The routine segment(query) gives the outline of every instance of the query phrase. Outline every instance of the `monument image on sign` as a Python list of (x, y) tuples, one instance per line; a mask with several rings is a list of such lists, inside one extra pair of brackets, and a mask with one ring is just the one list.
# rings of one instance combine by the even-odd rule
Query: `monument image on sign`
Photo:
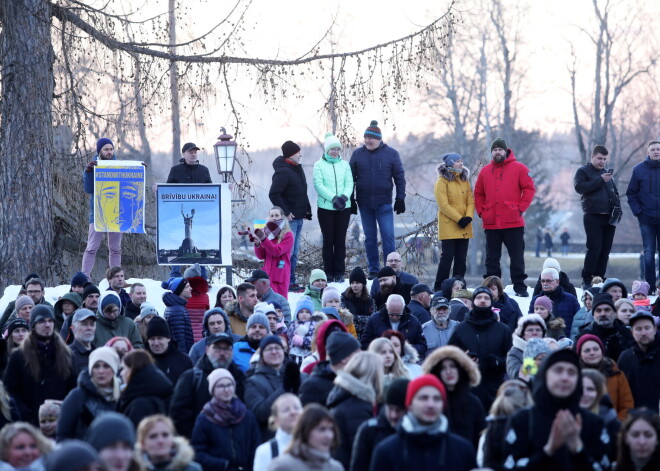
[(183, 216), (185, 228), (185, 237), (179, 249), (179, 256), (183, 256), (189, 254), (194, 254), (199, 253), (193, 242), (192, 237), (192, 228), (193, 220), (195, 213), (195, 208), (191, 209), (191, 214), (186, 215), (183, 210), (183, 203), (181, 206), (181, 215)]

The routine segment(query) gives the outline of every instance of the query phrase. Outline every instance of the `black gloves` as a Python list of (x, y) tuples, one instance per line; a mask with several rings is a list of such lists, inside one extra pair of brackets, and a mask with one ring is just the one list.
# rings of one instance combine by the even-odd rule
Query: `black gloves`
[(307, 211), (305, 215), (304, 219), (306, 219), (311, 221), (312, 219), (312, 213), (311, 211)]
[(397, 215), (405, 212), (405, 202), (403, 199), (397, 198), (396, 197), (395, 202), (393, 208)]
[(351, 214), (355, 215), (358, 214), (358, 209), (357, 202), (354, 196), (352, 194), (350, 197), (351, 206), (350, 209)]
[(297, 395), (301, 383), (300, 372), (299, 366), (293, 361), (288, 361), (285, 365), (283, 376), (283, 387), (285, 392), (289, 392)]
[(472, 222), (472, 218), (470, 217), (462, 217), (457, 223), (461, 228), (465, 228), (466, 227)]

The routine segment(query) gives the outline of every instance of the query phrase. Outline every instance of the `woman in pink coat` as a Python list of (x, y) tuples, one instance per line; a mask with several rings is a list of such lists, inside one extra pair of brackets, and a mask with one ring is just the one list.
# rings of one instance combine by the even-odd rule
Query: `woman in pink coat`
[(276, 206), (270, 209), (267, 224), (263, 229), (255, 229), (254, 234), (255, 238), (254, 243), (255, 245), (254, 250), (256, 255), (259, 259), (264, 260), (264, 270), (269, 276), (272, 289), (287, 299), (291, 268), (290, 259), (291, 251), (294, 241), (293, 233), (290, 229), (287, 218), (285, 217), (281, 208)]

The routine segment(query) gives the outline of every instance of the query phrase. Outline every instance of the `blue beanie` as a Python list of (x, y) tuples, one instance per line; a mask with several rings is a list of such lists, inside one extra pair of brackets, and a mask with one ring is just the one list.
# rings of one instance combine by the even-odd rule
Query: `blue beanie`
[(442, 158), (447, 167), (453, 167), (454, 163), (455, 163), (459, 160), (460, 160), (464, 159), (459, 154), (455, 153), (447, 153), (442, 156)]
[(173, 277), (168, 280), (161, 283), (161, 287), (168, 290), (172, 291), (175, 295), (179, 295), (183, 290), (186, 286), (188, 282), (184, 278), (180, 277), (175, 278)]
[(102, 138), (97, 141), (96, 148), (97, 154), (100, 154), (101, 149), (107, 144), (111, 144), (114, 150), (114, 143), (108, 138)]
[(121, 312), (122, 307), (120, 297), (113, 291), (105, 291), (99, 304), (99, 309), (101, 313), (102, 313), (108, 305), (114, 304), (118, 306)]
[(82, 286), (89, 281), (87, 275), (86, 275), (82, 272), (77, 272), (72, 278), (70, 283), (71, 287), (76, 286)]
[(296, 305), (295, 312), (294, 316), (297, 321), (298, 319), (298, 314), (300, 310), (305, 309), (309, 310), (310, 314), (313, 314), (315, 310), (313, 302), (309, 296), (304, 296), (299, 299)]
[(339, 314), (338, 310), (334, 307), (322, 307), (321, 312), (338, 320), (341, 320), (339, 316)]

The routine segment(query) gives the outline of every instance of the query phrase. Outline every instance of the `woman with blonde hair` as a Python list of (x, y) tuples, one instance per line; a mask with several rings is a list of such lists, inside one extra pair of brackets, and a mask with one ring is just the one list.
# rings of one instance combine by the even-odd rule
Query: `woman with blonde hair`
[(37, 429), (29, 423), (23, 422), (16, 422), (4, 426), (0, 432), (0, 469), (6, 471), (18, 469), (33, 470), (44, 470), (43, 457), (52, 450), (51, 442)]
[(303, 410), (300, 400), (296, 395), (289, 393), (284, 393), (278, 397), (271, 407), (271, 414), (269, 420), (269, 428), (275, 432), (275, 437), (257, 447), (255, 454), (253, 471), (266, 471), (270, 463), (287, 449), (292, 441), (294, 428)]
[(136, 459), (147, 471), (201, 471), (201, 466), (194, 461), (195, 454), (193, 449), (185, 438), (177, 436), (173, 421), (162, 413), (144, 418), (137, 427)]
[(340, 434), (340, 445), (333, 457), (341, 462), (345, 469), (348, 469), (351, 461), (352, 445), (358, 429), (363, 422), (375, 416), (376, 407), (382, 395), (383, 375), (383, 362), (380, 356), (371, 352), (359, 352), (352, 357), (342, 371), (338, 371), (334, 381), (335, 385), (328, 396), (327, 404), (337, 422)]
[(271, 287), (275, 292), (287, 298), (291, 269), (291, 252), (294, 242), (294, 236), (283, 210), (279, 206), (274, 206), (269, 210), (268, 221), (263, 229), (257, 228), (250, 240), (254, 242), (254, 253), (260, 260), (264, 260), (264, 271), (269, 275)]
[(393, 343), (387, 338), (381, 337), (375, 339), (370, 343), (368, 351), (377, 354), (382, 357), (384, 370), (383, 385), (384, 392), (394, 380), (401, 378), (410, 379), (410, 375)]

